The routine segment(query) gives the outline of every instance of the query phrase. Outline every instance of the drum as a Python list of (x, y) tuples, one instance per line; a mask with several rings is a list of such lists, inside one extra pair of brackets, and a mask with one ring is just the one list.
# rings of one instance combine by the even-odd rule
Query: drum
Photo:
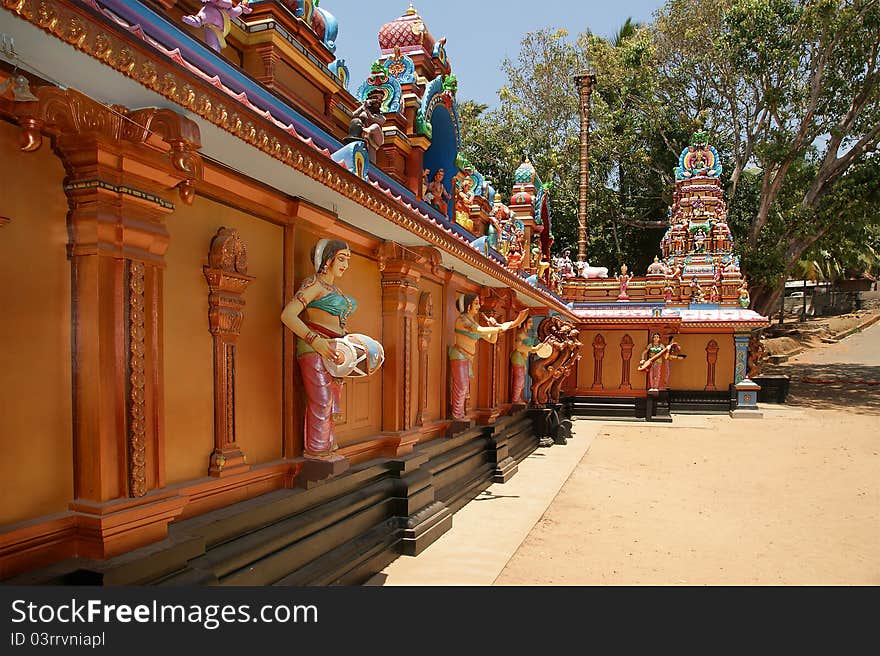
[(379, 370), (383, 363), (385, 356), (383, 347), (379, 342), (365, 335), (352, 333), (340, 338), (328, 339), (330, 345), (339, 355), (338, 361), (334, 362), (325, 358), (323, 360), (324, 366), (331, 375), (338, 378), (351, 377), (364, 377), (369, 376)]
[(553, 352), (553, 347), (547, 342), (542, 342), (537, 348), (535, 352), (536, 356), (541, 359), (545, 359), (550, 357)]

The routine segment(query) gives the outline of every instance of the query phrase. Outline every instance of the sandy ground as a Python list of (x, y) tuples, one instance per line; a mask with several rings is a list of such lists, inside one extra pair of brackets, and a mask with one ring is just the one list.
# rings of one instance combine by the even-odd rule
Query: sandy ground
[[(880, 387), (866, 384), (880, 379), (880, 324), (835, 345), (816, 348), (775, 370), (793, 376), (789, 405), (763, 405), (764, 420), (718, 417), (678, 417), (673, 425), (605, 424), (555, 499), (495, 580), (495, 585), (880, 585)], [(835, 382), (818, 385), (803, 381), (815, 377)]]

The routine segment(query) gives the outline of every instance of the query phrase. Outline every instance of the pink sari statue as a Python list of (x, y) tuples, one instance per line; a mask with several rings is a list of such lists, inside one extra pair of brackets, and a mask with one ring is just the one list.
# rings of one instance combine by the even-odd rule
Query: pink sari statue
[[(342, 293), (335, 284), (336, 279), (342, 276), (349, 266), (351, 252), (345, 241), (322, 239), (316, 245), (311, 254), (316, 273), (304, 281), (292, 300), (285, 308), (281, 320), (297, 337), (297, 355), (307, 399), (304, 427), (304, 456), (324, 459), (337, 449), (334, 428), (334, 414), (338, 415), (343, 381), (330, 374), (324, 364), (323, 359), (340, 363), (340, 355), (330, 347), (328, 339), (345, 336), (347, 321), (356, 308), (356, 302)], [(305, 320), (299, 317), (305, 312)]]

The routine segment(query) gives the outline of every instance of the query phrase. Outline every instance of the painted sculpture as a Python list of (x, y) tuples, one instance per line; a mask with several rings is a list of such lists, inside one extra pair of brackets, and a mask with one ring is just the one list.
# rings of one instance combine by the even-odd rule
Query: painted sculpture
[(226, 47), (226, 37), (229, 33), (231, 28), (231, 19), (236, 18), (242, 14), (249, 14), (253, 10), (249, 5), (249, 0), (241, 0), (237, 5), (231, 0), (202, 0), (202, 7), (196, 15), (185, 15), (180, 19), (187, 25), (198, 28), (204, 28), (206, 44), (218, 53)]
[(349, 135), (348, 140), (352, 141), (357, 140), (363, 141), (367, 145), (371, 162), (375, 163), (376, 154), (384, 143), (384, 134), (381, 126), (387, 121), (380, 111), (384, 96), (383, 90), (375, 89), (368, 93), (366, 98), (353, 113), (349, 129)]
[(451, 414), (454, 419), (465, 419), (467, 401), (470, 395), (470, 379), (473, 374), (473, 360), (476, 354), (478, 341), (482, 339), (491, 343), (496, 343), (499, 334), (521, 325), (528, 315), (528, 310), (522, 310), (514, 320), (498, 324), (494, 319), (488, 319), (489, 325), (481, 325), (478, 320), (480, 309), (480, 298), (475, 294), (465, 294), (459, 298), (457, 308), (460, 314), (456, 320), (454, 330), (454, 344), (449, 347), (448, 354), (450, 367), (451, 401)]
[(283, 310), (281, 320), (297, 337), (296, 353), (307, 398), (304, 426), (304, 453), (306, 457), (325, 458), (331, 455), (337, 448), (334, 430), (334, 415), (339, 413), (342, 389), (342, 377), (350, 375), (368, 375), (380, 367), (385, 356), (377, 342), (360, 340), (360, 335), (339, 343), (347, 334), (347, 322), (357, 307), (355, 300), (341, 293), (335, 282), (348, 270), (351, 253), (349, 246), (341, 240), (322, 239), (314, 247), (310, 256), (316, 273), (304, 280), (294, 297)]
[(749, 341), (747, 355), (747, 378), (753, 379), (761, 374), (764, 365), (764, 361), (767, 357), (766, 350), (759, 333), (756, 332), (751, 334)]
[(468, 177), (463, 177), (455, 186), (454, 216), (455, 222), (472, 232), (474, 227), (473, 221), (470, 217), (470, 207), (474, 199), (474, 193), (472, 192), (473, 180)]
[(524, 390), (527, 367), (530, 353), (538, 353), (541, 349), (540, 345), (534, 344), (534, 339), (531, 335), (528, 325), (522, 324), (515, 334), (513, 348), (510, 358), (511, 362), (511, 402), (515, 404), (523, 403), (522, 395)]
[(673, 342), (666, 346), (662, 346), (660, 333), (655, 332), (652, 336), (651, 341), (643, 350), (638, 368), (639, 371), (647, 371), (648, 385), (649, 390), (655, 391), (660, 390), (665, 362), (668, 360), (670, 348)]
[(557, 402), (562, 384), (578, 361), (581, 344), (578, 340), (578, 332), (574, 325), (557, 317), (550, 317), (542, 322), (538, 331), (538, 336), (542, 340), (535, 350), (537, 357), (532, 360), (529, 371), (531, 380), (532, 405), (539, 406)]
[(751, 301), (747, 282), (744, 278), (738, 292), (738, 301), (741, 307), (745, 309), (749, 308)]
[(431, 180), (426, 186), (425, 201), (435, 208), (444, 215), (447, 215), (448, 209), (447, 199), (451, 199), (451, 196), (443, 184), (443, 180), (445, 173), (444, 168), (438, 168), (435, 172)]
[(633, 277), (632, 275), (628, 274), (628, 269), (626, 264), (622, 264), (621, 266), (619, 275), (616, 275), (615, 278), (619, 285), (619, 294), (617, 298), (618, 301), (625, 301), (630, 299), (627, 293), (628, 286)]

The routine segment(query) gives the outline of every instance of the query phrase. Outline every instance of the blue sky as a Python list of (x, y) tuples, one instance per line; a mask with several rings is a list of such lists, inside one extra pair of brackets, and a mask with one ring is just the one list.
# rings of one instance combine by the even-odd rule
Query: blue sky
[[(415, 0), (413, 4), (435, 38), (447, 37), (447, 52), (459, 82), (459, 99), (475, 99), (492, 107), (497, 104), (497, 92), (506, 81), (499, 67), (505, 57), (513, 58), (518, 54), (520, 41), (526, 33), (543, 28), (566, 28), (573, 37), (589, 28), (594, 33), (604, 36), (614, 34), (629, 16), (639, 22), (649, 20), (653, 12), (664, 4), (661, 0), (621, 0), (597, 3), (568, 0), (506, 0)], [(379, 55), (377, 35), (381, 26), (403, 14), (408, 7), (408, 0), (322, 0), (321, 6), (339, 19), (337, 56), (345, 60), (353, 78), (349, 89), (354, 92), (369, 72), (370, 65)]]

